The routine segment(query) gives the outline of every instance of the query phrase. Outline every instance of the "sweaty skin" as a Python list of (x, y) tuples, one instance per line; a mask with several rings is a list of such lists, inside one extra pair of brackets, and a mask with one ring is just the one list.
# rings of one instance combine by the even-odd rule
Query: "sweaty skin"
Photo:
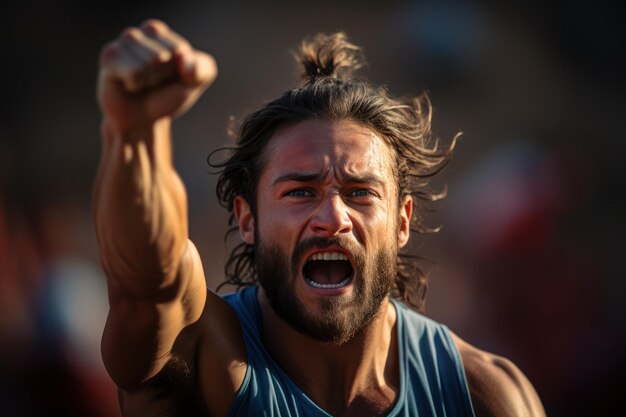
[[(191, 47), (188, 42), (162, 22), (153, 19), (136, 28), (130, 28), (102, 49), (98, 85), (98, 101), (103, 114), (102, 129), (103, 147), (101, 163), (94, 191), (94, 214), (102, 264), (108, 279), (110, 310), (102, 342), (102, 355), (109, 374), (120, 388), (120, 404), (124, 416), (225, 415), (246, 373), (246, 356), (238, 319), (229, 306), (217, 295), (207, 290), (199, 254), (188, 236), (186, 191), (172, 164), (170, 128), (172, 119), (189, 109), (217, 76), (214, 58)], [(254, 218), (246, 201), (238, 197), (234, 203), (243, 241), (254, 243), (255, 233), (289, 253), (298, 241), (308, 236), (344, 236), (370, 253), (394, 240), (400, 248), (408, 241), (412, 199), (397, 202), (395, 186), (391, 181), (391, 152), (382, 139), (366, 128), (347, 121), (331, 123), (311, 119), (279, 130), (266, 150), (267, 166), (260, 179), (258, 220)], [(394, 402), (398, 386), (398, 358), (395, 329), (396, 314), (386, 298), (371, 323), (348, 342), (341, 345), (324, 345), (293, 330), (270, 307), (263, 290), (258, 291), (263, 321), (263, 341), (280, 363), (316, 403), (336, 416), (383, 415)], [(545, 416), (537, 394), (522, 373), (509, 361), (480, 351), (456, 338), (464, 363), (477, 416)], [(314, 315), (318, 313), (320, 293), (295, 276), (295, 293)], [(312, 174), (292, 189), (294, 171)], [(349, 296), (354, 284), (340, 290)], [(338, 313), (350, 313), (347, 304)], [(310, 361), (297, 360), (304, 354)]]
[[(264, 155), (267, 166), (259, 180), (258, 216), (260, 220), (256, 225), (258, 235), (280, 249), (287, 258), (298, 242), (313, 237), (341, 237), (363, 249), (370, 257), (392, 241), (402, 246), (408, 241), (412, 199), (406, 197), (402, 209), (398, 207), (396, 185), (386, 179), (392, 178), (392, 158), (390, 150), (383, 140), (367, 128), (349, 121), (331, 122), (319, 120), (307, 120), (279, 130), (272, 138)], [(264, 291), (260, 291), (259, 296), (264, 326), (264, 340), (267, 347), (280, 364), (316, 404), (333, 415), (352, 416), (381, 415), (393, 406), (399, 385), (398, 357), (395, 328), (396, 314), (388, 299), (384, 299), (374, 318), (365, 329), (347, 342), (340, 345), (320, 343), (296, 331), (277, 316), (269, 305)], [(343, 302), (332, 313), (337, 318), (349, 317), (355, 307), (352, 301), (357, 286), (363, 287), (366, 294), (371, 292), (373, 283), (357, 273), (349, 285), (336, 290), (320, 290), (308, 284), (300, 273), (284, 284), (292, 287), (292, 292), (311, 317), (321, 316), (323, 299), (330, 294)], [(255, 244), (248, 221), (252, 221), (252, 214), (243, 200), (239, 199), (237, 216), (244, 241)], [(301, 259), (296, 259), (299, 272), (314, 250), (303, 252)]]
[[(123, 415), (160, 415), (173, 407), (184, 412), (187, 406), (205, 410), (210, 415), (224, 415), (245, 375), (245, 353), (237, 319), (226, 303), (213, 293), (207, 293), (200, 257), (194, 245), (188, 240), (186, 191), (172, 164), (170, 133), (171, 120), (191, 106), (215, 78), (217, 71), (213, 57), (194, 49), (161, 21), (148, 21), (139, 28), (131, 28), (102, 49), (98, 86), (98, 100), (104, 117), (102, 122), (103, 152), (94, 194), (95, 220), (103, 267), (108, 278), (110, 310), (102, 342), (102, 355), (109, 374), (121, 389), (120, 396)], [(152, 398), (162, 390), (168, 393), (156, 402)], [(162, 381), (172, 381), (169, 386)]]

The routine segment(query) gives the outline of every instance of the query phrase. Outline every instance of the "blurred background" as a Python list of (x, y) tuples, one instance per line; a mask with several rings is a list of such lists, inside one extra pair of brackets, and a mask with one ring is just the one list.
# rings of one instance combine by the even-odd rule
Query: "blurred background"
[(608, 416), (618, 414), (617, 398), (626, 386), (621, 378), (626, 372), (626, 290), (622, 240), (626, 234), (624, 215), (625, 146), (623, 122), (626, 112), (623, 57), (624, 41), (623, 7), (614, 2), (556, 1), (540, 5), (503, 3), (499, 6), (457, 1), (243, 1), (219, 2), (113, 1), (96, 3), (60, 1), (43, 4), (26, 0), (3, 5), (0, 128), (0, 416), (119, 416), (114, 387), (103, 368), (98, 347), (107, 312), (106, 283), (100, 268), (91, 217), (91, 189), (100, 156), (99, 112), (94, 98), (99, 48), (126, 27), (154, 17), (163, 19), (193, 43), (215, 55), (221, 72), (215, 84), (191, 111), (175, 123), (175, 161), (189, 192), (190, 235), (199, 247), (211, 289), (222, 280), (227, 216), (215, 201), (215, 179), (206, 163), (208, 152), (229, 141), (226, 130), (231, 115), (238, 119), (297, 83), (290, 52), (305, 35), (344, 29), (355, 43), (363, 46), (370, 66), (361, 74), (386, 87), (395, 95), (428, 94), (434, 106), (434, 131), (447, 144), (459, 130), (465, 133), (451, 164), (434, 185), (449, 188), (449, 196), (428, 222), (445, 226), (439, 235), (413, 239), (413, 250), (436, 260), (425, 311), (474, 345), (511, 358), (533, 381), (550, 416)]

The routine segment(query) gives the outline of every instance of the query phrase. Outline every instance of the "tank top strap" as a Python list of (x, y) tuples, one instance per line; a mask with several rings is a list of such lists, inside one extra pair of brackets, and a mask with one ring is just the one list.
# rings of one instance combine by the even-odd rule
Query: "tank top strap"
[(403, 416), (475, 417), (461, 357), (447, 327), (412, 310), (403, 304), (393, 300), (397, 313), (397, 326), (399, 353), (401, 364), (400, 371), (401, 391), (398, 397), (398, 402), (389, 414), (390, 417)]

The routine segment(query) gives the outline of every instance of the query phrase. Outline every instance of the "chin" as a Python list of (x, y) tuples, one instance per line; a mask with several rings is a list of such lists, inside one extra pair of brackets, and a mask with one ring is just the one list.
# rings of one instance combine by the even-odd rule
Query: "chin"
[[(256, 255), (257, 278), (274, 312), (294, 330), (319, 342), (333, 344), (344, 344), (370, 324), (379, 311), (383, 302), (388, 295), (395, 276), (397, 252), (384, 250), (379, 252), (368, 261), (367, 256), (349, 256), (351, 268), (345, 268), (350, 278), (345, 284), (336, 285), (332, 288), (320, 288), (307, 282), (306, 269), (289, 262), (289, 258), (299, 260), (305, 258), (310, 259), (311, 254), (299, 255), (297, 250), (291, 257), (285, 255), (277, 246), (265, 245), (259, 242)], [(347, 250), (351, 255), (355, 254), (357, 250)]]

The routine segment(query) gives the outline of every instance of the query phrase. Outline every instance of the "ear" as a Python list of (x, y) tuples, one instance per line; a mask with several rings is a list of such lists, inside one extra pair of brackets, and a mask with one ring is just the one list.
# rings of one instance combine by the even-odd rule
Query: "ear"
[(410, 227), (413, 208), (413, 197), (409, 195), (404, 197), (403, 201), (401, 202), (400, 209), (399, 217), (400, 219), (398, 233), (398, 240), (399, 248), (404, 247), (408, 242), (410, 234)]
[(255, 221), (249, 204), (242, 196), (236, 196), (234, 199), (234, 214), (238, 223), (240, 236), (244, 242), (251, 245), (254, 244), (255, 228)]

